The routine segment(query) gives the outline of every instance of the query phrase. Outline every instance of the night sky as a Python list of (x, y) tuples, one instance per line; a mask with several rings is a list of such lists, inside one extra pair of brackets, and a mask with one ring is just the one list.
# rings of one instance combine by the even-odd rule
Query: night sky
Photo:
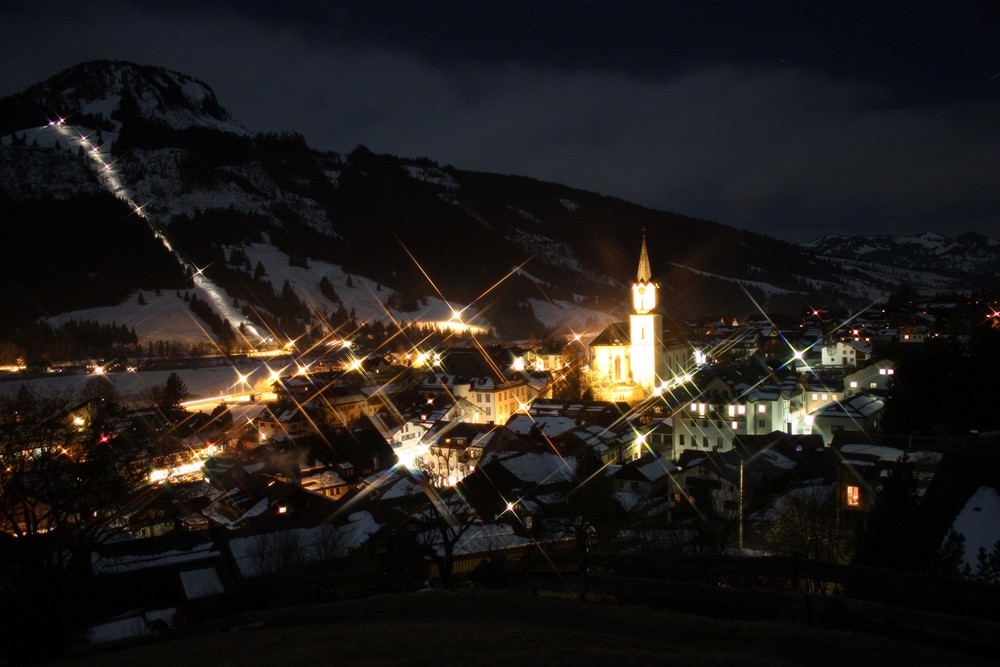
[(304, 2), (280, 7), (274, 2), (0, 2), (0, 96), (12, 94), (73, 64), (94, 59), (120, 59), (177, 70), (207, 82), (236, 120), (252, 131), (297, 130), (314, 148), (346, 152), (361, 143), (378, 152), (431, 159), (465, 169), (521, 174), (621, 197), (652, 207), (700, 217), (798, 242), (828, 233), (982, 232), (1000, 238), (1000, 2), (990, 1), (830, 2), (449, 2)]

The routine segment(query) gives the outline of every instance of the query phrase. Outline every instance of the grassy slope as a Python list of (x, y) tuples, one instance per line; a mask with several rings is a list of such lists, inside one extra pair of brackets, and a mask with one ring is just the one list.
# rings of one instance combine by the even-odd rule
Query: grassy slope
[(934, 647), (865, 634), (819, 629), (789, 622), (725, 621), (611, 603), (582, 603), (575, 599), (480, 591), (434, 591), (248, 614), (178, 631), (155, 640), (89, 656), (77, 656), (60, 664), (81, 666), (113, 664), (137, 667), (168, 665), (256, 666), (297, 664), (378, 665), (625, 665), (674, 664), (689, 667), (732, 665), (828, 665), (840, 667), (846, 664), (967, 665), (994, 664), (983, 659)]

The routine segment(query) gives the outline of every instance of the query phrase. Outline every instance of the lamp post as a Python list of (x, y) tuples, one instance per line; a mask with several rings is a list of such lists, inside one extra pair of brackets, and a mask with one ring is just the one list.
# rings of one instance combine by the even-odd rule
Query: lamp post
[(741, 455), (739, 465), (739, 497), (738, 510), (739, 514), (738, 533), (738, 544), (740, 558), (744, 553), (744, 465), (744, 460)]

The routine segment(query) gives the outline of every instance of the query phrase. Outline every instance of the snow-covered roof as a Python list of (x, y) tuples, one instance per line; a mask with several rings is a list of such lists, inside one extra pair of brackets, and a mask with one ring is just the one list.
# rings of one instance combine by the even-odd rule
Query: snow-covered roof
[(815, 413), (816, 417), (823, 417), (830, 418), (837, 417), (841, 418), (848, 417), (854, 419), (864, 419), (883, 409), (884, 403), (881, 398), (868, 394), (857, 394), (849, 398), (831, 403), (821, 407)]
[(563, 457), (550, 453), (499, 452), (488, 456), (480, 463), (480, 468), (497, 461), (517, 478), (525, 482), (541, 484), (572, 481), (577, 461), (573, 458)]
[(189, 600), (221, 594), (226, 592), (215, 567), (180, 572), (180, 578), (186, 596)]
[(787, 470), (791, 470), (796, 467), (796, 463), (791, 459), (778, 452), (771, 449), (762, 449), (754, 455), (761, 458), (762, 458), (775, 467)]
[(212, 543), (206, 543), (198, 544), (187, 550), (174, 549), (153, 553), (136, 553), (117, 556), (104, 556), (94, 550), (91, 556), (94, 573), (103, 573), (114, 574), (173, 565), (218, 557), (220, 552), (212, 548)]
[(664, 458), (659, 457), (644, 465), (636, 467), (636, 470), (651, 483), (656, 481), (678, 470), (675, 464)]
[(576, 420), (566, 417), (542, 415), (535, 416), (523, 414), (515, 414), (506, 422), (505, 426), (517, 435), (526, 435), (535, 427), (547, 435), (554, 436), (561, 434), (576, 427)]
[(861, 455), (870, 457), (874, 457), (882, 461), (891, 462), (901, 461), (904, 453), (901, 449), (886, 446), (862, 444), (849, 444), (841, 446), (840, 451), (845, 458), (850, 458), (854, 455)]

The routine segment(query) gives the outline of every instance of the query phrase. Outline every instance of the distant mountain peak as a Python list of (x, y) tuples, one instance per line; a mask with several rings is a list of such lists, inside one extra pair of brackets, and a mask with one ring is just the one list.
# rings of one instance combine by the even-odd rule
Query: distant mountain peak
[(66, 118), (73, 124), (117, 131), (123, 124), (138, 120), (160, 124), (176, 129), (203, 127), (247, 135), (246, 129), (236, 123), (218, 101), (214, 92), (207, 84), (190, 76), (164, 68), (113, 60), (95, 60), (71, 67), (10, 97), (0, 100), (0, 134), (44, 125), (48, 121)]

